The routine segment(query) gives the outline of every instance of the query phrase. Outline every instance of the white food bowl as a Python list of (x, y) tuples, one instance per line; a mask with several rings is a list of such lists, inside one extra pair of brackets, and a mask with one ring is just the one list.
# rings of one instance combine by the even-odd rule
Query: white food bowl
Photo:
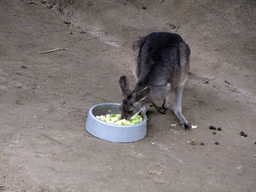
[(102, 139), (115, 142), (132, 142), (137, 141), (142, 139), (146, 136), (147, 130), (147, 117), (144, 111), (141, 112), (143, 119), (140, 123), (132, 125), (120, 125), (108, 123), (100, 120), (96, 118), (97, 115), (116, 114), (120, 114), (121, 112), (119, 108), (120, 104), (118, 103), (102, 103), (94, 106), (90, 109), (88, 115), (85, 128), (88, 132), (94, 136), (99, 138)]

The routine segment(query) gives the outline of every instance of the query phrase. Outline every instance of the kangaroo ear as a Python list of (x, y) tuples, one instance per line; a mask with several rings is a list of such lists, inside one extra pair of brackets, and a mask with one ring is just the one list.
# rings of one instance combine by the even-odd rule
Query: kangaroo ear
[(146, 86), (146, 87), (139, 91), (135, 93), (135, 102), (145, 99), (145, 96), (146, 98), (149, 94), (151, 89), (149, 86)]
[(123, 94), (124, 97), (127, 97), (131, 92), (130, 88), (129, 87), (129, 83), (126, 77), (127, 76), (121, 76), (119, 80), (119, 85)]

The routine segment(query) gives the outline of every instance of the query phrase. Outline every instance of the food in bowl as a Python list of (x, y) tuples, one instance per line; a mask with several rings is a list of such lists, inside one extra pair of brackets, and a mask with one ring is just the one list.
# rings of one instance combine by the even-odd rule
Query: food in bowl
[(142, 122), (143, 119), (141, 115), (139, 114), (141, 112), (136, 113), (131, 117), (129, 121), (125, 119), (121, 119), (121, 114), (111, 114), (101, 115), (97, 115), (96, 118), (102, 121), (109, 123), (121, 125), (130, 125), (137, 124), (141, 122)]

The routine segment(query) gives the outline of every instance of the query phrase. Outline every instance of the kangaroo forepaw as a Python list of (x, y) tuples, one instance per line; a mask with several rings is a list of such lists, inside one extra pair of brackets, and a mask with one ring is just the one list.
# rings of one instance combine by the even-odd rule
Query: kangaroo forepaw
[(162, 114), (165, 114), (167, 111), (167, 109), (159, 107), (158, 109), (157, 107), (158, 112)]
[(165, 103), (162, 105), (162, 108), (166, 110), (167, 111), (170, 107), (171, 106)]
[(157, 105), (154, 103), (152, 103), (155, 108), (159, 113), (164, 114), (165, 114), (167, 110), (164, 106), (164, 105), (161, 107)]
[(167, 104), (163, 104), (162, 107), (156, 107), (156, 109), (157, 109), (159, 113), (164, 114), (166, 113), (169, 108), (169, 105)]

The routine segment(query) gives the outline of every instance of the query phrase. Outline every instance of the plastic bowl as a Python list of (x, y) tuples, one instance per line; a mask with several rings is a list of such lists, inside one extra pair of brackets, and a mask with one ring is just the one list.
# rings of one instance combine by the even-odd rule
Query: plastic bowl
[(141, 112), (143, 119), (143, 121), (137, 124), (133, 125), (118, 125), (105, 122), (102, 121), (96, 118), (97, 115), (116, 114), (120, 114), (121, 112), (119, 108), (120, 104), (118, 103), (102, 103), (94, 106), (90, 109), (88, 115), (85, 127), (88, 132), (94, 136), (98, 138), (110, 141), (117, 142), (134, 142), (142, 139), (146, 136), (147, 130), (147, 117), (144, 111)]

